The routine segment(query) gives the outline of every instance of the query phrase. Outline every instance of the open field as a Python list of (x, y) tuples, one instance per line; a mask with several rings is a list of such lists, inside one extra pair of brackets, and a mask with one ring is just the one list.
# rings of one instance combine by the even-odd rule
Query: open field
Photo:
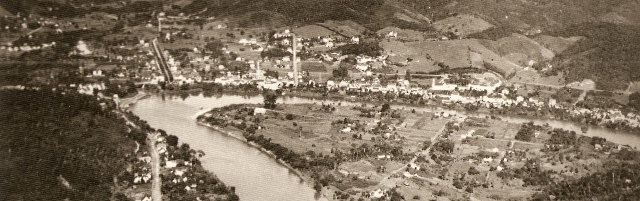
[(380, 44), (393, 61), (394, 56), (399, 60), (403, 60), (407, 58), (413, 59), (413, 61), (408, 63), (406, 68), (414, 72), (430, 72), (440, 70), (439, 62), (450, 68), (457, 68), (472, 67), (483, 68), (487, 67), (485, 63), (493, 66), (502, 74), (506, 75), (517, 71), (524, 68), (481, 44), (479, 40), (473, 39), (466, 39), (464, 40), (438, 41), (410, 42), (386, 41)]
[(459, 15), (450, 17), (437, 21), (433, 23), (435, 29), (441, 32), (452, 32), (456, 34), (462, 35), (464, 36), (482, 31), (493, 27), (493, 25), (480, 18), (476, 17), (477, 16), (462, 14), (464, 15)]

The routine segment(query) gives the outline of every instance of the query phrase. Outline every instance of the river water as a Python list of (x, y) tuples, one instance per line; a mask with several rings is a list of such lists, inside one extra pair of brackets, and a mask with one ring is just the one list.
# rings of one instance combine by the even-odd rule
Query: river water
[[(318, 195), (313, 189), (290, 170), (279, 164), (272, 158), (252, 146), (207, 127), (196, 124), (195, 119), (198, 115), (212, 108), (221, 107), (232, 104), (248, 103), (255, 104), (264, 102), (262, 96), (246, 96), (226, 95), (215, 97), (191, 96), (184, 99), (178, 96), (167, 96), (153, 95), (148, 98), (140, 100), (130, 108), (132, 112), (148, 122), (150, 126), (167, 131), (167, 133), (178, 136), (181, 143), (188, 143), (193, 149), (202, 150), (207, 154), (201, 159), (204, 168), (212, 172), (228, 185), (236, 187), (236, 192), (242, 200), (257, 201), (272, 200), (285, 201), (326, 200)], [(612, 142), (636, 147), (640, 146), (640, 135), (596, 127), (590, 127), (585, 135), (603, 137)], [(547, 123), (552, 127), (573, 130), (579, 133), (581, 125), (575, 123), (555, 120), (500, 116), (503, 120), (516, 123), (522, 123), (532, 121), (536, 124), (543, 124)], [(335, 101), (321, 101), (302, 98), (281, 98), (276, 102), (293, 104), (298, 103), (339, 103)], [(414, 109), (422, 111), (449, 111), (435, 108), (422, 107)], [(483, 117), (487, 114), (465, 113), (470, 116)], [(360, 105), (360, 103), (342, 102), (343, 105)]]

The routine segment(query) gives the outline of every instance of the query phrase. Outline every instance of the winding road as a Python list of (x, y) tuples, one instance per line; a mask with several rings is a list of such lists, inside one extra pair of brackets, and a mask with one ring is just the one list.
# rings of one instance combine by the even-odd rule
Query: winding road
[[(160, 176), (160, 157), (157, 150), (156, 145), (157, 138), (160, 133), (147, 133), (147, 141), (148, 149), (152, 159), (151, 162), (152, 180), (151, 197), (153, 201), (162, 201), (162, 194), (161, 190), (162, 182)], [(134, 123), (124, 114), (119, 110), (115, 110), (116, 113), (121, 115), (124, 118), (128, 125), (130, 125), (135, 128), (140, 129), (140, 127)]]

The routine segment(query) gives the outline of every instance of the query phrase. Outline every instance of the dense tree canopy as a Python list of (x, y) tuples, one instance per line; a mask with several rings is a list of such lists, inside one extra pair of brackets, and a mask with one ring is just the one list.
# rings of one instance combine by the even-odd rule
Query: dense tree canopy
[[(126, 135), (140, 135), (140, 133), (127, 133), (124, 124), (109, 112), (103, 110), (94, 97), (82, 95), (53, 93), (49, 90), (31, 91), (0, 91), (0, 124), (3, 129), (0, 130), (0, 152), (5, 153), (0, 159), (2, 165), (0, 185), (2, 189), (0, 200), (61, 200), (68, 198), (75, 200), (110, 200), (113, 178), (121, 174), (124, 169), (128, 159), (125, 155), (133, 153), (134, 142)], [(70, 189), (60, 184), (61, 177), (70, 183)]]
[(533, 124), (533, 122), (528, 122), (530, 123), (523, 123), (520, 128), (518, 132), (515, 137), (516, 140), (519, 140), (528, 142), (532, 140), (535, 136), (535, 127)]
[(375, 57), (380, 56), (382, 51), (382, 47), (380, 46), (378, 42), (366, 42), (368, 43), (350, 44), (344, 45), (337, 48), (337, 50), (342, 52), (342, 54), (347, 55), (365, 55)]
[(550, 35), (567, 37), (574, 36), (584, 36), (585, 38), (558, 55), (553, 61), (554, 71), (560, 71), (565, 72), (567, 82), (581, 81), (584, 79), (591, 79), (596, 82), (597, 88), (606, 90), (625, 89), (630, 81), (640, 81), (640, 75), (638, 55), (640, 54), (640, 46), (636, 45), (640, 40), (640, 27), (605, 23), (585, 23), (567, 27), (563, 29), (549, 33)]
[(628, 105), (629, 106), (633, 108), (638, 111), (640, 111), (640, 92), (634, 92), (629, 96), (629, 100)]
[(269, 93), (264, 95), (264, 107), (270, 109), (272, 109), (276, 107), (276, 103), (278, 96), (277, 94), (273, 93)]

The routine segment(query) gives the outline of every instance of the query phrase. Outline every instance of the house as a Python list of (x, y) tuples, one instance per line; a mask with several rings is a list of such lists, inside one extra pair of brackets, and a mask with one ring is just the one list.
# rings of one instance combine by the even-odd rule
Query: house
[(334, 81), (330, 80), (328, 80), (326, 84), (327, 88), (332, 88), (336, 86), (334, 85), (336, 85)]
[(148, 163), (151, 162), (151, 157), (149, 156), (142, 156), (144, 157), (140, 157), (139, 160), (139, 161)]
[(266, 114), (266, 109), (264, 108), (255, 108), (254, 111), (254, 115), (258, 115), (258, 114), (262, 115)]
[(174, 160), (169, 160), (171, 161), (166, 161), (165, 167), (168, 168), (175, 168), (177, 166), (177, 162)]
[(356, 59), (357, 63), (362, 64), (362, 63), (366, 63), (376, 61), (376, 59), (372, 57), (368, 56), (357, 56)]
[(346, 133), (352, 132), (351, 131), (351, 127), (347, 127), (343, 129), (342, 128), (341, 132)]
[(282, 40), (281, 43), (283, 45), (290, 45), (291, 43), (292, 42), (288, 39), (286, 38)]
[(102, 70), (94, 70), (92, 73), (93, 76), (104, 76)]
[(377, 189), (377, 190), (370, 192), (370, 197), (373, 198), (380, 198), (384, 196), (384, 191), (380, 190), (382, 189)]
[(396, 38), (397, 36), (397, 32), (395, 31), (390, 31), (386, 36), (390, 38)]
[(408, 167), (415, 170), (420, 170), (421, 167), (418, 165), (414, 163), (409, 163)]
[(325, 42), (325, 47), (330, 48), (332, 48), (336, 45), (332, 42), (327, 42), (326, 44)]
[(351, 38), (351, 42), (354, 43), (358, 44), (360, 42), (360, 38), (355, 36)]
[(594, 146), (596, 151), (597, 150), (601, 150), (602, 149), (602, 145), (598, 144), (596, 144)]
[(243, 39), (240, 39), (238, 43), (242, 44), (243, 45), (250, 45), (250, 43), (247, 39), (241, 38)]
[(364, 72), (368, 70), (369, 69), (369, 65), (367, 64), (360, 64), (360, 63), (356, 65), (356, 69), (362, 71), (360, 72)]
[(142, 177), (138, 176), (137, 175), (139, 173), (135, 173), (136, 175), (135, 177), (133, 182), (134, 184), (141, 183), (142, 179)]
[(321, 40), (322, 43), (326, 43), (333, 42), (333, 39), (329, 37), (323, 37)]

